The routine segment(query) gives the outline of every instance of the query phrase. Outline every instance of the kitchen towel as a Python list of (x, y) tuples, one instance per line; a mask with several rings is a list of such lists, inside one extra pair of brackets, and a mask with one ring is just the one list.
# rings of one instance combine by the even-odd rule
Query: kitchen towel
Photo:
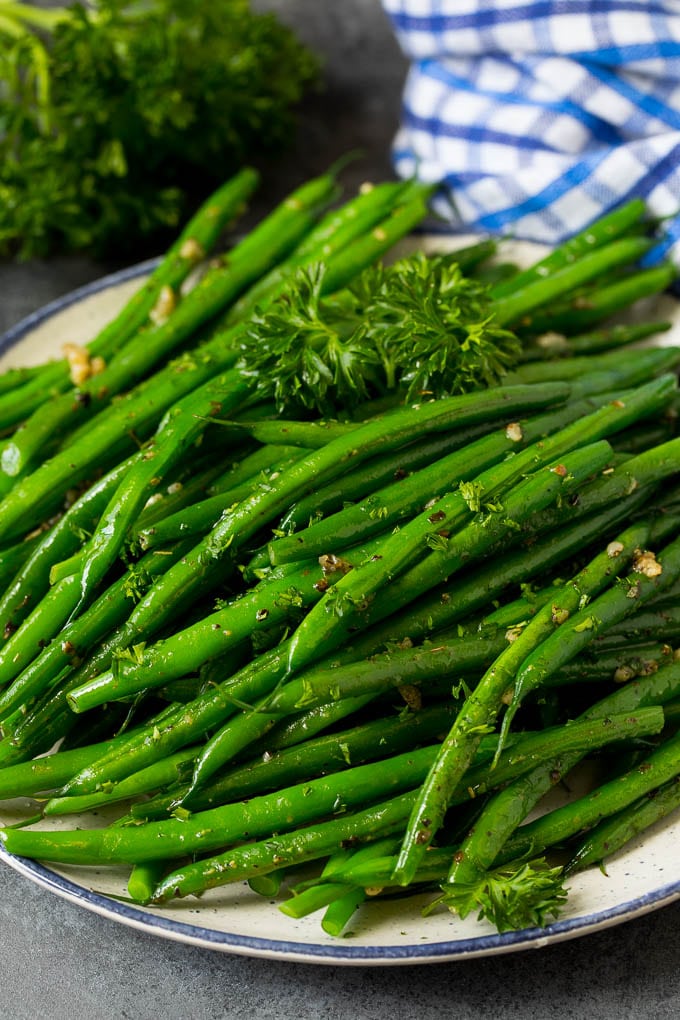
[(644, 198), (651, 213), (664, 218), (665, 237), (653, 254), (680, 256), (680, 251), (680, 136), (680, 0), (539, 0), (517, 4), (508, 0), (382, 0), (399, 41), (411, 64), (404, 90), (402, 123), (393, 147), (394, 166), (401, 177), (413, 176), (442, 186), (432, 206), (451, 228), (506, 235), (555, 244), (636, 194)]

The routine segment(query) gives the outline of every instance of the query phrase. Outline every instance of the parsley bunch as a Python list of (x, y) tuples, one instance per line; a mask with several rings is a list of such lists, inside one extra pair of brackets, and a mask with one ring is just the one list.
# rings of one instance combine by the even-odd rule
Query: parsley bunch
[(161, 243), (213, 188), (246, 162), (282, 148), (292, 137), (295, 105), (319, 74), (316, 60), (274, 15), (252, 13), (248, 0), (99, 0), (96, 7), (79, 5), (46, 12), (25, 3), (0, 2), (0, 255), (43, 256), (58, 250), (88, 250), (98, 255), (123, 255)]
[(282, 412), (301, 407), (328, 415), (393, 390), (401, 390), (406, 402), (455, 394), (495, 385), (518, 360), (521, 345), (515, 334), (496, 325), (487, 288), (476, 280), (464, 276), (457, 262), (446, 256), (428, 257), (419, 252), (390, 266), (376, 265), (363, 272), (349, 287), (335, 295), (324, 297), (324, 265), (300, 271), (282, 299), (252, 317), (242, 345), (241, 371), (253, 378), (263, 396), (273, 397)]

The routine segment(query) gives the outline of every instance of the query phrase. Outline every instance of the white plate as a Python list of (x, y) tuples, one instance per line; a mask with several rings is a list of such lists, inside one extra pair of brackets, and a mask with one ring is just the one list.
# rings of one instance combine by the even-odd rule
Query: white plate
[[(595, 869), (572, 878), (567, 908), (559, 921), (545, 928), (501, 934), (472, 918), (462, 921), (447, 912), (421, 917), (422, 899), (408, 898), (393, 902), (371, 902), (361, 909), (351, 926), (351, 935), (335, 940), (322, 933), (318, 914), (296, 921), (284, 916), (271, 901), (254, 895), (245, 884), (213, 891), (200, 899), (191, 898), (159, 908), (140, 908), (113, 899), (126, 894), (126, 875), (116, 870), (51, 868), (0, 851), (0, 859), (20, 873), (53, 892), (85, 908), (129, 926), (170, 939), (232, 953), (269, 958), (340, 965), (395, 965), (450, 961), (545, 946), (634, 918), (680, 898), (680, 821), (666, 821), (607, 862), (608, 877)], [(107, 277), (45, 307), (16, 326), (0, 340), (0, 368), (41, 361), (50, 353), (58, 354), (63, 341), (86, 342), (136, 288), (149, 263)], [(665, 343), (680, 341), (680, 316), (676, 302), (665, 298), (655, 304), (654, 317), (673, 318), (674, 329), (663, 337)], [(7, 825), (20, 816), (22, 804), (0, 806), (0, 822)], [(541, 248), (523, 245), (507, 254), (520, 259), (533, 258)], [(71, 829), (79, 821), (73, 818), (49, 824)], [(437, 237), (432, 243), (442, 247), (445, 239)]]

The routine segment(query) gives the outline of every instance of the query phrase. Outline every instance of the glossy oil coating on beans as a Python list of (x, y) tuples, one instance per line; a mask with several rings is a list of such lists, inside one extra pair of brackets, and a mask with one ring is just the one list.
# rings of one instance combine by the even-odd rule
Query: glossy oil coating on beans
[[(73, 389), (61, 364), (0, 378), (0, 422), (8, 415), (0, 471), (0, 566), (8, 580), (0, 599), (0, 797), (35, 797), (29, 825), (0, 830), (7, 851), (69, 865), (122, 867), (132, 900), (152, 904), (236, 881), (280, 903), (291, 918), (322, 910), (322, 930), (340, 935), (358, 908), (370, 915), (372, 897), (431, 889), (452, 911), (485, 913), (491, 887), (522, 896), (523, 911), (490, 917), (499, 928), (541, 925), (564, 906), (563, 877), (606, 856), (677, 806), (679, 673), (673, 645), (680, 630), (675, 603), (680, 587), (677, 347), (633, 346), (665, 323), (611, 324), (609, 314), (665, 287), (676, 275), (672, 266), (637, 267), (652, 242), (639, 201), (625, 205), (527, 270), (486, 260), (503, 245), (488, 240), (449, 254), (406, 256), (397, 267), (361, 274), (425, 217), (432, 188), (412, 182), (382, 182), (341, 203), (335, 170), (303, 185), (212, 264), (201, 257), (256, 179), (246, 170), (196, 215), (136, 297), (84, 351), (85, 359), (106, 355)], [(597, 759), (586, 797), (526, 820), (559, 779)], [(344, 397), (331, 403), (333, 373), (355, 388)], [(323, 410), (302, 391), (316, 380), (326, 396)], [(116, 819), (110, 826), (88, 821), (104, 808)], [(40, 384), (54, 375), (55, 386), (34, 404)]]

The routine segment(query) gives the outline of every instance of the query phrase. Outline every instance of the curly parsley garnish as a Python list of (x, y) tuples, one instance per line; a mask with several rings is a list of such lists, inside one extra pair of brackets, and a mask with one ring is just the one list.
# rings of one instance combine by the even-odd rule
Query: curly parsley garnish
[(529, 862), (512, 862), (485, 873), (474, 883), (448, 884), (442, 887), (443, 894), (425, 909), (427, 913), (443, 904), (463, 918), (474, 911), (478, 911), (478, 920), (486, 919), (501, 932), (532, 927), (543, 927), (558, 916), (567, 898), (567, 891), (563, 884), (564, 874), (562, 867), (550, 867), (542, 857)]
[(326, 415), (340, 407), (351, 408), (372, 397), (399, 388), (408, 402), (467, 392), (495, 384), (517, 361), (521, 345), (514, 334), (495, 325), (487, 290), (482, 284), (463, 275), (458, 265), (445, 256), (428, 257), (420, 253), (388, 266), (376, 265), (363, 272), (349, 287), (333, 297), (324, 294), (324, 264), (298, 272), (284, 297), (253, 317), (241, 346), (241, 371), (253, 378), (262, 394), (274, 399), (282, 413), (300, 406)]

